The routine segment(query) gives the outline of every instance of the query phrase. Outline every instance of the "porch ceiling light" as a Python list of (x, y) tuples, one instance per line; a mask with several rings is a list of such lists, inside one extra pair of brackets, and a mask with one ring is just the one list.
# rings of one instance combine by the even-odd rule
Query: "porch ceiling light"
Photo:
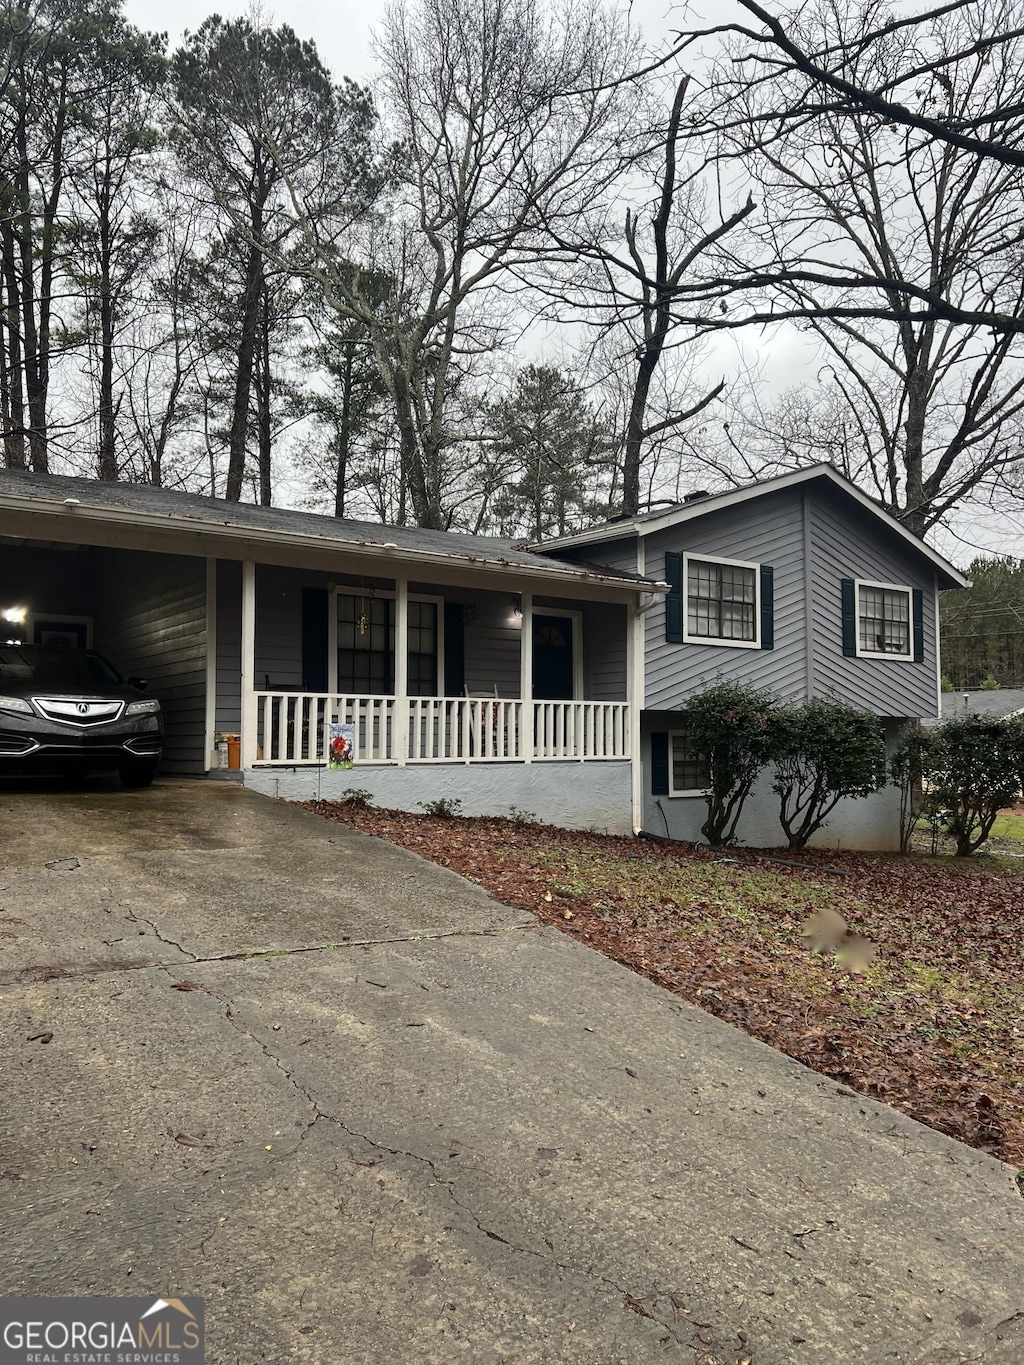
[(23, 624), (26, 622), (28, 611), (26, 607), (20, 606), (6, 608), (2, 613), (3, 619), (8, 622), (14, 624)]

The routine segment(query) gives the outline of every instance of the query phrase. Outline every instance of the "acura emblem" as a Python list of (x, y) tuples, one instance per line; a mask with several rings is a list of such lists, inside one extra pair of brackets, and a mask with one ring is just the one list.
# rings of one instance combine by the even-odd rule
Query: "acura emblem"
[(77, 706), (78, 713), (84, 716), (89, 714), (90, 708), (87, 703), (79, 703)]

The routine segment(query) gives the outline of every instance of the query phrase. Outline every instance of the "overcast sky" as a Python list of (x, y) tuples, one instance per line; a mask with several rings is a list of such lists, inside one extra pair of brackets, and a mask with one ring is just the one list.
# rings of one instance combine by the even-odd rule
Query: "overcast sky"
[[(346, 76), (372, 84), (373, 68), (370, 34), (386, 8), (386, 0), (290, 0), (286, 6), (263, 5), (263, 16), (268, 23), (288, 22), (300, 37), (313, 39), (325, 63), (336, 77)], [(807, 383), (815, 383), (820, 361), (813, 348), (789, 327), (773, 332), (729, 333), (716, 343), (704, 366), (711, 383), (740, 374), (744, 360), (759, 373), (767, 391), (779, 391), (796, 383), (805, 375)], [(968, 563), (976, 550), (1024, 557), (1024, 514), (995, 514), (967, 508), (955, 523), (954, 534), (940, 533), (933, 537), (937, 547), (958, 563)], [(229, 18), (252, 11), (250, 0), (228, 0), (220, 5), (203, 0), (177, 0), (170, 15), (166, 4), (153, 0), (125, 0), (124, 12), (138, 27), (167, 32), (172, 49), (187, 31), (194, 31), (210, 13), (217, 12)], [(667, 0), (635, 0), (629, 10), (650, 48), (659, 48), (671, 40), (673, 29), (692, 22), (701, 9), (714, 14), (715, 21), (723, 22), (728, 0), (674, 4)], [(557, 335), (546, 339), (530, 336), (531, 350), (541, 346), (556, 363), (560, 357)]]

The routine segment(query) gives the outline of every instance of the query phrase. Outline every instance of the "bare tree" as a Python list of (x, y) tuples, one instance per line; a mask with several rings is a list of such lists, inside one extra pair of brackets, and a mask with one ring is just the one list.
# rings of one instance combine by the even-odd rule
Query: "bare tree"
[[(500, 290), (519, 288), (515, 271), (536, 252), (551, 224), (566, 229), (592, 209), (600, 212), (632, 146), (629, 99), (621, 78), (635, 66), (635, 44), (623, 22), (596, 0), (550, 8), (536, 0), (400, 0), (387, 11), (377, 43), (387, 127), (402, 149), (392, 201), (360, 241), (344, 240), (346, 261), (340, 259), (338, 235), (328, 240), (298, 192), (291, 197), (295, 219), (304, 231), (307, 265), (339, 315), (366, 327), (399, 432), (401, 471), (415, 521), (428, 528), (449, 526), (467, 492), (452, 457), (466, 435), (454, 415), (482, 361), (507, 335), (512, 313)], [(385, 302), (369, 297), (363, 283), (384, 273), (396, 286)]]
[[(704, 136), (714, 127), (724, 168), (750, 178), (763, 210), (719, 251), (719, 276), (699, 281), (687, 302), (679, 289), (674, 305), (686, 314), (699, 299), (704, 329), (793, 320), (817, 339), (828, 361), (830, 423), (839, 404), (851, 433), (849, 474), (920, 535), (970, 495), (992, 489), (1024, 456), (1019, 437), (1024, 411), (1024, 372), (1018, 356), (1017, 322), (1024, 326), (1024, 171), (864, 109), (803, 104), (795, 117), (803, 76), (786, 71), (746, 84), (720, 67), (711, 85), (711, 111), (699, 125)], [(928, 31), (929, 70), (921, 96), (926, 101), (940, 91), (947, 119), (966, 124), (1006, 96), (1017, 76), (1010, 46), (979, 46), (962, 6), (934, 16)], [(889, 24), (885, 42), (863, 42), (857, 50), (861, 82), (882, 89), (924, 62), (922, 30)], [(850, 45), (850, 34), (874, 34), (883, 9), (872, 1), (846, 10), (819, 5), (801, 18), (823, 24), (819, 46)], [(785, 429), (778, 429), (768, 464), (789, 462)], [(816, 444), (835, 446), (835, 431)], [(717, 296), (719, 315), (707, 307)]]

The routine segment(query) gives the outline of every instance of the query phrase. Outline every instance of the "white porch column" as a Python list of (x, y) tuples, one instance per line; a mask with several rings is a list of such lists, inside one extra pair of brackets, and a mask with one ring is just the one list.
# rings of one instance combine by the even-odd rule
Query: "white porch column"
[(520, 660), (521, 664), (520, 685), (521, 715), (520, 731), (521, 739), (521, 761), (531, 763), (533, 759), (536, 739), (535, 732), (533, 700), (533, 598), (531, 593), (523, 592), (521, 596), (521, 641)]
[(627, 610), (627, 688), (629, 749), (631, 769), (632, 822), (634, 834), (639, 834), (643, 824), (643, 798), (641, 752), (641, 712), (644, 706), (645, 616), (638, 598)]
[(408, 581), (406, 577), (395, 578), (395, 671), (393, 733), (394, 751), (393, 756), (399, 765), (406, 765), (409, 749), (408, 655)]
[(207, 556), (206, 563), (206, 690), (205, 723), (205, 746), (204, 769), (209, 771), (214, 748), (214, 736), (216, 729), (217, 671), (217, 584), (216, 559)]
[(258, 729), (257, 706), (255, 695), (255, 634), (256, 612), (256, 565), (252, 560), (245, 560), (242, 565), (241, 640), (241, 766), (243, 770), (253, 765), (257, 758), (258, 744)]

